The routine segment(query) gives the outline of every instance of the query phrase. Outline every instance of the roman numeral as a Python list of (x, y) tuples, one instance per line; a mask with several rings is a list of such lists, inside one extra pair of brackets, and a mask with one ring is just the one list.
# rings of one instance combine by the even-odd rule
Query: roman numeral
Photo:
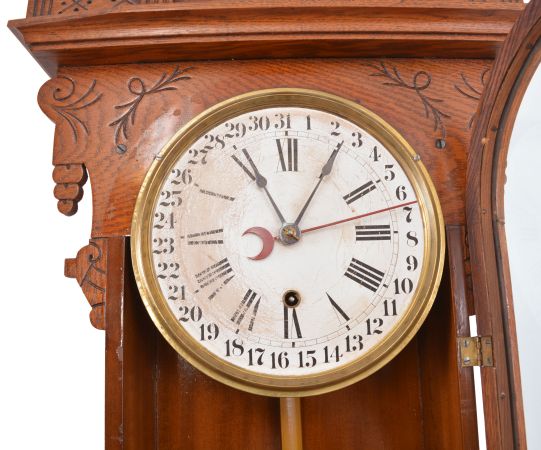
[(356, 226), (356, 241), (363, 241), (386, 240), (390, 241), (391, 235), (390, 225), (362, 225), (360, 226)]
[[(341, 316), (346, 322), (350, 320), (350, 318), (336, 302), (327, 292), (327, 296), (333, 308), (337, 314), (337, 316)], [(339, 320), (340, 322), (340, 317)]]
[(384, 277), (384, 273), (352, 257), (352, 261), (345, 274), (345, 276), (359, 284), (374, 292), (378, 289)]
[(234, 274), (228, 275), (233, 271), (226, 257), (220, 261), (214, 264), (195, 275), (196, 281), (200, 287), (194, 292), (196, 293), (210, 285), (215, 285), (219, 283), (212, 293), (208, 296), (209, 300), (212, 300), (224, 286), (228, 284), (230, 280), (234, 277)]
[(223, 229), (218, 229), (202, 232), (189, 234), (180, 238), (184, 239), (187, 238), (187, 245), (214, 245), (223, 244)]
[[(254, 182), (256, 179), (255, 175), (236, 155), (232, 154), (231, 157), (241, 168)], [(246, 149), (243, 149), (242, 152), (252, 167), (254, 167), (255, 166), (251, 157)], [(236, 146), (233, 146), (234, 149), (237, 150)]]
[(260, 296), (254, 304), (254, 300), (257, 298), (257, 293), (249, 289), (246, 293), (243, 299), (240, 304), (231, 318), (231, 321), (235, 323), (236, 325), (240, 325), (253, 304), (253, 309), (251, 313), (251, 316), (247, 330), (252, 331), (260, 303)]
[(287, 138), (286, 140), (287, 154), (285, 154), (285, 149), (283, 145), (284, 141), (280, 139), (276, 139), (276, 142), (282, 171), (298, 171), (298, 139), (294, 138)]
[(293, 334), (294, 332), (297, 338), (302, 338), (302, 334), (301, 332), (297, 314), (295, 308), (290, 308), (284, 305), (284, 339), (294, 339)]
[(370, 181), (365, 184), (354, 190), (348, 194), (343, 197), (347, 204), (354, 202), (372, 191), (376, 188), (375, 184), (371, 181)]

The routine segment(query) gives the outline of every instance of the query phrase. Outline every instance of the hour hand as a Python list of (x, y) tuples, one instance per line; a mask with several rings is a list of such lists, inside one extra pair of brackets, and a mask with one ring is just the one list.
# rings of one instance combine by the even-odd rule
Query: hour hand
[(320, 176), (320, 180), (321, 179), (331, 173), (334, 162), (339, 151), (343, 144), (341, 141), (333, 151), (329, 159), (325, 164), (322, 169)]
[(339, 151), (343, 144), (343, 140), (342, 142), (338, 144), (331, 154), (328, 160), (323, 167), (320, 174), (319, 179), (316, 185), (303, 207), (294, 223), (297, 227), (313, 198), (321, 183), (323, 178), (331, 173), (334, 162)]

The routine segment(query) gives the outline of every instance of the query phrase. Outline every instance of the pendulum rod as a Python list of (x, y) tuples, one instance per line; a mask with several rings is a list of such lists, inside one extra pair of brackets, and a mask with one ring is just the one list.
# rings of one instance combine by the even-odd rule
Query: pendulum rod
[(302, 441), (301, 404), (301, 400), (297, 397), (293, 398), (290, 397), (280, 398), (281, 435), (282, 450), (302, 450), (303, 446)]

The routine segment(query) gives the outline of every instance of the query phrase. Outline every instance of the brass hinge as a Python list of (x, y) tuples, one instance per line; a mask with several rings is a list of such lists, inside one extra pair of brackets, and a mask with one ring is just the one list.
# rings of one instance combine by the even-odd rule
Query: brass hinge
[(486, 367), (493, 367), (494, 363), (493, 358), (492, 337), (488, 336), (481, 337), (459, 337), (459, 348), (462, 367), (471, 367), (475, 366)]

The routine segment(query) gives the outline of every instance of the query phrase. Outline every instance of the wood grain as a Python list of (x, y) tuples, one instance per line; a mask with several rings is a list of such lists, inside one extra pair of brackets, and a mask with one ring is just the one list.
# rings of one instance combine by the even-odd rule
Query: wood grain
[(155, 364), (159, 368), (156, 375), (154, 412), (157, 429), (155, 449), (212, 450), (239, 450), (250, 449), (257, 450), (280, 449), (280, 408), (278, 399), (249, 394), (226, 386), (208, 377), (194, 368), (177, 354), (173, 348), (160, 336), (158, 336)]
[(341, 390), (320, 396), (303, 398), (302, 403), (304, 450), (333, 450), (375, 448), (406, 449), (420, 449), (424, 447), (423, 403), (419, 374), (419, 355), (417, 338), (414, 338), (398, 356), (375, 374), (360, 382)]
[[(469, 281), (467, 244), (466, 237), (466, 227), (462, 225), (450, 225), (446, 227), (448, 248), (449, 279), (451, 298), (451, 319), (454, 324), (454, 333), (451, 334), (457, 338), (471, 336), (469, 319), (474, 313), (470, 308), (471, 287)], [(459, 350), (453, 355), (453, 351), (449, 351), (450, 358), (456, 356), (456, 372), (452, 376), (456, 376), (457, 388), (454, 398), (459, 401), (460, 409), (460, 425), (462, 432), (462, 447), (474, 449), (478, 448), (477, 412), (476, 410), (474, 378), (472, 369), (462, 367)], [(456, 347), (458, 343), (457, 339), (450, 340)], [(454, 361), (450, 360), (450, 365), (454, 366)]]
[(156, 396), (155, 381), (157, 376), (156, 353), (156, 341), (158, 333), (138, 296), (137, 288), (130, 268), (129, 241), (124, 238), (109, 238), (108, 242), (109, 252), (108, 259), (110, 266), (107, 274), (108, 294), (106, 305), (105, 391), (105, 449), (110, 450), (147, 450), (155, 448), (156, 432), (156, 412), (155, 408)]
[[(419, 333), (420, 370), (425, 423), (424, 442), (425, 448), (452, 449), (462, 448), (467, 449), (478, 449), (478, 441), (473, 372), (470, 368), (462, 368), (459, 356), (457, 336), (470, 336), (466, 296), (466, 283), (464, 269), (464, 258), (465, 236), (464, 227), (459, 225), (448, 225), (446, 229), (447, 241), (447, 262), (443, 279), (439, 294), (428, 321)], [(447, 423), (446, 429), (441, 429), (440, 423)]]

